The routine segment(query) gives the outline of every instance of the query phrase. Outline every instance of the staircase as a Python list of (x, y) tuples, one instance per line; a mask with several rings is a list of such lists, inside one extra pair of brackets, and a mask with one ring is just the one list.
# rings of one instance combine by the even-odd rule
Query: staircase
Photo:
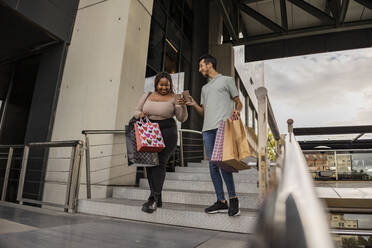
[[(241, 215), (234, 217), (230, 217), (226, 214), (206, 214), (203, 209), (216, 201), (216, 197), (212, 183), (210, 178), (208, 165), (205, 160), (200, 163), (188, 163), (188, 167), (176, 167), (176, 172), (167, 172), (162, 195), (163, 207), (158, 209), (152, 214), (148, 214), (141, 211), (142, 204), (146, 201), (149, 195), (149, 188), (147, 179), (141, 179), (139, 187), (128, 187), (118, 186), (113, 188), (113, 198), (99, 199), (79, 200), (78, 208), (78, 212), (82, 213), (106, 216), (155, 223), (223, 231), (246, 233), (252, 233), (254, 228), (259, 204), (257, 183), (258, 177), (258, 173), (256, 169), (242, 171), (234, 175), (236, 191), (240, 201)], [(225, 196), (227, 199), (227, 192)]]

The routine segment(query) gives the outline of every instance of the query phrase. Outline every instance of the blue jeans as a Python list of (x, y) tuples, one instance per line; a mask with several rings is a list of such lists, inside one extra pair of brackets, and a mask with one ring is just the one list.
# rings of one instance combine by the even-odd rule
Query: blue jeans
[(221, 173), (227, 187), (229, 198), (232, 198), (236, 196), (235, 189), (234, 181), (232, 173), (231, 173), (219, 168), (216, 164), (212, 163), (211, 160), (212, 155), (215, 141), (216, 137), (217, 129), (205, 131), (203, 133), (203, 140), (206, 153), (207, 157), (209, 161), (209, 166), (211, 178), (212, 179), (216, 194), (219, 201), (225, 200), (223, 189), (223, 185)]

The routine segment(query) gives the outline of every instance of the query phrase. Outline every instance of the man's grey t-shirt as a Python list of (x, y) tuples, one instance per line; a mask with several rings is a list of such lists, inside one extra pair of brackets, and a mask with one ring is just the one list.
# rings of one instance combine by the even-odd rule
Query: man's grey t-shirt
[(231, 117), (234, 109), (234, 103), (233, 98), (238, 96), (238, 91), (236, 87), (234, 79), (231, 77), (225, 76), (218, 74), (205, 85), (202, 87), (201, 98), (201, 105), (204, 105), (204, 120), (202, 132), (218, 128), (218, 125), (221, 120), (225, 120)]

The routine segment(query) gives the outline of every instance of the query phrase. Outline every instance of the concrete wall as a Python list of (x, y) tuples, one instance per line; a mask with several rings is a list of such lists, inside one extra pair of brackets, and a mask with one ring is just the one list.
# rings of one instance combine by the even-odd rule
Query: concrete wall
[[(82, 130), (107, 130), (122, 129), (131, 117), (138, 100), (142, 94), (144, 85), (146, 64), (153, 0), (109, 0), (105, 1), (91, 0), (81, 0), (77, 16), (71, 44), (68, 53), (59, 97), (54, 126), (52, 140), (83, 139)], [(109, 185), (134, 185), (136, 169), (127, 166), (123, 135), (116, 136), (110, 135), (91, 135), (91, 147), (91, 172), (92, 183), (97, 185), (92, 190), (92, 197), (102, 197), (110, 195)], [(50, 182), (45, 186), (44, 195), (44, 201), (57, 202), (62, 203), (64, 199), (65, 186), (59, 183), (67, 181), (67, 174), (59, 171), (67, 171), (69, 164), (68, 159), (58, 159), (70, 156), (70, 149), (53, 149), (50, 153), (49, 165), (46, 180)], [(81, 184), (85, 182), (85, 162), (83, 158)], [(83, 185), (80, 192), (80, 197), (85, 197), (85, 185)], [(114, 142), (119, 144), (113, 146)]]

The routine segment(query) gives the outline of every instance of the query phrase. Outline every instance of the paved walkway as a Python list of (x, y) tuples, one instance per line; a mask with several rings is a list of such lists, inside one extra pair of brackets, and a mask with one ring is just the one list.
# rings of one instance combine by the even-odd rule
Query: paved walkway
[(178, 227), (101, 217), (76, 214), (69, 214), (37, 208), (8, 203), (0, 203), (0, 248), (23, 248), (27, 247), (38, 248), (70, 248), (79, 247), (86, 248), (147, 247), (155, 248), (158, 247), (165, 248), (169, 247), (176, 248), (180, 247), (185, 248), (194, 247), (203, 248), (222, 247), (241, 248), (249, 246), (250, 235), (230, 233)]

